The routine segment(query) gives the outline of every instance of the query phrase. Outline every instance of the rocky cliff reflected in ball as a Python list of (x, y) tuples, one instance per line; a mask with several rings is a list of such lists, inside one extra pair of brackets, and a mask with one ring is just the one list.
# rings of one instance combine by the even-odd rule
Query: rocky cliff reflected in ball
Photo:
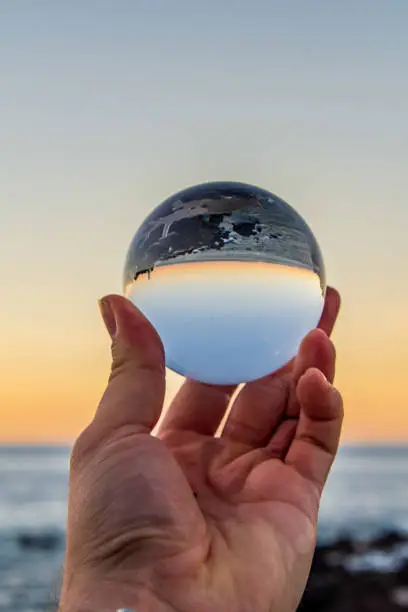
[(302, 339), (318, 322), (322, 311), (325, 289), (325, 274), (321, 252), (314, 236), (305, 222), (293, 208), (272, 193), (251, 185), (228, 182), (216, 182), (192, 187), (173, 195), (152, 211), (136, 233), (127, 255), (124, 277), (124, 293), (148, 318), (161, 336), (165, 349), (167, 366), (180, 374), (206, 383), (235, 384), (257, 379), (282, 367), (295, 355)]

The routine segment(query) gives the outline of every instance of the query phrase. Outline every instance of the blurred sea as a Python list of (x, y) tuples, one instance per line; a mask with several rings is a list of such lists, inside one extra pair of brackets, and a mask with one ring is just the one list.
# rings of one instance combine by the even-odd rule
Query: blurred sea
[[(64, 550), (64, 532), (67, 504), (69, 448), (56, 447), (0, 446), (0, 612), (27, 612), (55, 610), (57, 601)], [(361, 539), (370, 538), (384, 531), (394, 529), (408, 534), (408, 446), (342, 446), (326, 488), (321, 507), (319, 530), (320, 541), (333, 540), (345, 534)]]

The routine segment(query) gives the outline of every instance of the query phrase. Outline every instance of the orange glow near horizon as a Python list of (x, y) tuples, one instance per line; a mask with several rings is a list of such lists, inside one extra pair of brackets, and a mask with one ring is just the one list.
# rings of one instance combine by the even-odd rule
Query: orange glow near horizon
[[(154, 268), (152, 275), (162, 274), (179, 276), (184, 272), (190, 273), (196, 270), (200, 272), (209, 272), (213, 275), (220, 275), (222, 276), (235, 274), (240, 275), (244, 272), (263, 272), (286, 275), (290, 273), (310, 275), (315, 273), (310, 270), (296, 265), (291, 266), (279, 263), (263, 261), (220, 260), (199, 260), (195, 261), (176, 263), (176, 262), (158, 266)], [(138, 280), (148, 280), (147, 274), (143, 274)]]
[[(76, 305), (67, 303), (63, 294), (57, 294), (54, 301), (48, 305), (44, 302), (32, 303), (28, 312), (23, 303), (17, 301), (9, 315), (9, 324), (3, 333), (3, 342), (7, 349), (0, 354), (2, 381), (0, 389), (0, 441), (4, 443), (71, 443), (92, 418), (107, 381), (110, 366), (109, 339), (100, 320), (95, 298), (87, 294)], [(345, 404), (344, 441), (376, 441), (381, 440), (399, 442), (406, 440), (408, 425), (408, 413), (406, 407), (406, 343), (400, 340), (408, 337), (404, 308), (394, 307), (394, 316), (382, 321), (375, 310), (365, 310), (364, 304), (352, 304), (345, 300), (333, 338), (337, 349), (337, 374), (336, 383), (343, 393)], [(166, 407), (183, 379), (168, 371)], [(33, 326), (27, 312), (35, 322)]]
[(161, 265), (154, 268), (149, 277), (147, 273), (139, 276), (137, 280), (127, 285), (124, 293), (128, 296), (131, 290), (143, 283), (151, 282), (153, 280), (162, 282), (166, 281), (177, 282), (185, 282), (187, 278), (196, 277), (202, 274), (203, 282), (208, 282), (209, 278), (213, 282), (223, 282), (226, 277), (250, 275), (252, 277), (255, 275), (263, 275), (265, 278), (270, 275), (277, 276), (301, 276), (310, 278), (312, 280), (316, 279), (316, 273), (306, 268), (271, 262), (260, 261), (220, 260), (199, 260), (193, 261)]

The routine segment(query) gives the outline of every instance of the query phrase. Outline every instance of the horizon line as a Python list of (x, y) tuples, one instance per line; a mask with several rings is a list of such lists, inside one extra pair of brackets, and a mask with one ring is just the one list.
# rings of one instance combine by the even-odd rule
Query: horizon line
[[(52, 442), (32, 441), (28, 442), (20, 441), (0, 441), (0, 449), (3, 448), (41, 447), (46, 448), (68, 448), (73, 446), (75, 442), (75, 439), (71, 441), (58, 441)], [(340, 443), (339, 449), (346, 447), (363, 447), (361, 446), (370, 447), (408, 447), (408, 439), (407, 441), (387, 439), (383, 440), (379, 439), (380, 440), (351, 440)]]

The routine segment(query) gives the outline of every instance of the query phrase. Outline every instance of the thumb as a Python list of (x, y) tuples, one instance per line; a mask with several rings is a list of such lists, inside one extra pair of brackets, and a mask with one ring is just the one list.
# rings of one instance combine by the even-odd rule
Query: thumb
[(130, 431), (150, 432), (158, 421), (162, 410), (165, 391), (165, 362), (163, 345), (156, 331), (146, 318), (130, 301), (118, 295), (109, 295), (100, 300), (99, 305), (104, 322), (112, 340), (112, 368), (108, 385), (97, 410), (92, 429), (98, 428), (101, 435), (114, 434), (116, 430), (129, 427)]

